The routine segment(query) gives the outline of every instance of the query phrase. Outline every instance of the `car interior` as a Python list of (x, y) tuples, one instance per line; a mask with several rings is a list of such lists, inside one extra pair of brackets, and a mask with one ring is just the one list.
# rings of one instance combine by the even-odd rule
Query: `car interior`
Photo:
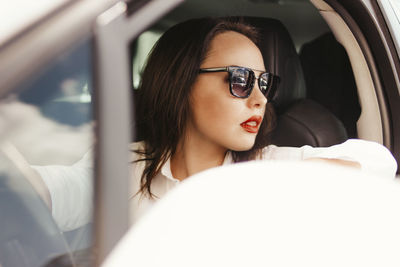
[[(322, 0), (187, 0), (151, 25), (130, 43), (130, 58), (132, 95), (134, 100), (140, 83), (141, 73), (151, 48), (165, 30), (177, 23), (192, 18), (210, 16), (243, 16), (244, 21), (260, 30), (259, 47), (263, 55), (265, 67), (279, 77), (274, 98), (270, 100), (274, 106), (277, 116), (276, 127), (272, 135), (272, 143), (281, 146), (329, 146), (343, 142), (349, 138), (358, 138), (375, 141), (385, 145), (387, 138), (383, 131), (388, 119), (384, 109), (378, 105), (379, 99), (368, 63), (356, 37), (346, 24), (343, 18)], [(23, 127), (15, 127), (8, 137), (32, 165), (71, 164), (77, 160), (96, 142), (95, 97), (92, 72), (95, 65), (93, 61), (92, 40), (88, 39), (73, 47), (36, 75), (36, 79), (24, 84), (3, 102), (12, 103), (17, 99), (20, 118), (24, 116)], [(17, 262), (24, 266), (41, 266), (47, 262), (49, 266), (67, 266), (71, 263), (70, 252), (81, 252), (93, 244), (93, 225), (89, 224), (71, 231), (59, 232), (44, 204), (23, 181), (23, 175), (13, 163), (8, 164), (9, 169), (3, 167), (7, 160), (0, 150), (0, 158), (4, 158), (0, 171), (0, 199), (12, 200), (13, 210), (6, 206), (0, 208), (9, 212), (9, 220), (22, 222), (21, 218), (26, 216), (35, 221), (31, 224), (44, 238), (37, 242), (43, 242), (45, 252), (32, 250), (35, 246), (24, 239), (36, 238), (35, 233), (16, 230), (26, 228), (25, 224), (13, 224), (10, 231), (13, 236), (0, 241), (0, 266), (11, 266)], [(11, 250), (26, 250), (25, 257), (7, 258)], [(77, 255), (75, 261), (88, 261), (87, 250), (80, 259)], [(21, 178), (14, 181), (17, 185), (8, 183), (11, 174)], [(28, 210), (39, 210), (38, 214), (47, 213), (39, 219)], [(60, 258), (52, 260), (46, 256), (49, 251)], [(40, 135), (40, 140), (30, 138), (34, 134)], [(22, 210), (20, 215), (11, 212), (16, 209)], [(35, 115), (40, 116), (40, 121), (31, 119)], [(45, 126), (48, 132), (36, 130)], [(136, 129), (137, 136), (140, 140), (140, 129)], [(26, 247), (21, 247), (19, 241), (26, 243)], [(10, 226), (1, 224), (3, 230)], [(16, 244), (7, 240), (19, 240)], [(31, 263), (20, 260), (32, 259)]]
[(318, 12), (317, 8), (308, 1), (284, 1), (219, 1), (218, 4), (210, 1), (188, 1), (177, 8), (136, 39), (132, 45), (133, 67), (133, 88), (137, 89), (140, 79), (140, 72), (144, 65), (146, 56), (157, 39), (170, 25), (194, 17), (236, 15), (245, 16), (245, 22), (257, 28), (260, 33), (259, 47), (263, 55), (266, 69), (276, 74), (280, 78), (275, 96), (272, 100), (277, 116), (276, 127), (272, 136), (272, 143), (281, 146), (300, 146), (304, 145), (319, 146), (329, 146), (343, 142), (349, 138), (358, 138), (357, 122), (361, 113), (357, 89), (349, 59), (345, 49), (336, 39), (323, 18)]

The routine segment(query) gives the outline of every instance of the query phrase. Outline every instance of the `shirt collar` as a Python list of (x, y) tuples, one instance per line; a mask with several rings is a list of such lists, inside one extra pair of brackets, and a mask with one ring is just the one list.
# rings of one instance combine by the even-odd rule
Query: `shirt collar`
[[(161, 174), (167, 179), (175, 182), (179, 182), (181, 181), (173, 177), (171, 170), (170, 162), (170, 158), (168, 158), (164, 165), (163, 165), (161, 169)], [(227, 165), (233, 163), (232, 154), (229, 150), (226, 154), (223, 162), (222, 165)]]
[(171, 170), (170, 162), (170, 158), (168, 158), (164, 165), (163, 165), (161, 169), (161, 174), (167, 179), (176, 182), (180, 182), (179, 180), (173, 177)]

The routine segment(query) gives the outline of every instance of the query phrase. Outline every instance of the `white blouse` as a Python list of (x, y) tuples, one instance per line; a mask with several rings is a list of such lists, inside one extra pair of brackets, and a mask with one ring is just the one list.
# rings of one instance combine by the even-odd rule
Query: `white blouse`
[[(93, 162), (88, 152), (79, 162), (71, 166), (33, 166), (39, 173), (49, 189), (52, 201), (52, 215), (62, 231), (75, 229), (89, 222), (92, 211), (93, 188), (92, 181)], [(357, 162), (361, 165), (361, 170), (381, 176), (393, 178), (396, 174), (397, 164), (390, 151), (383, 146), (373, 142), (357, 139), (351, 139), (341, 144), (323, 148), (314, 148), (310, 146), (297, 147), (278, 147), (274, 145), (269, 145), (263, 149), (262, 160), (288, 160), (295, 161), (313, 158), (339, 159)], [(136, 221), (160, 198), (181, 182), (174, 177), (171, 172), (169, 159), (162, 167), (160, 172), (152, 179), (151, 190), (156, 198), (149, 198), (141, 194), (136, 194), (140, 187), (140, 179), (146, 163), (142, 161), (132, 164), (130, 203), (131, 224)], [(131, 144), (131, 150), (143, 149), (143, 142)], [(231, 154), (227, 153), (223, 165), (233, 163)], [(137, 160), (139, 156), (132, 152), (132, 161)]]

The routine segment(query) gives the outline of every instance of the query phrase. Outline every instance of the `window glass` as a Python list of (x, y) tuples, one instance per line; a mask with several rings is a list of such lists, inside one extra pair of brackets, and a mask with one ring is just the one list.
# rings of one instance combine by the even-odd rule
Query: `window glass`
[(396, 13), (397, 19), (400, 25), (400, 1), (396, 0), (390, 0), (390, 2), (392, 6), (395, 13)]
[(398, 55), (400, 55), (400, 1), (396, 0), (380, 0), (379, 3), (385, 17), (386, 23), (391, 33), (393, 41), (396, 47)]
[(2, 218), (0, 222), (0, 266), (43, 266), (54, 260), (58, 260), (53, 257), (63, 257), (70, 260), (72, 252), (89, 248), (91, 244), (92, 215), (93, 175), (92, 149), (94, 142), (94, 126), (92, 94), (92, 76), (91, 41), (87, 40), (79, 44), (71, 50), (61, 55), (45, 68), (40, 70), (12, 92), (0, 97), (0, 213)]
[(147, 57), (155, 43), (159, 39), (163, 32), (155, 31), (146, 31), (138, 38), (134, 44), (133, 67), (133, 88), (138, 88), (140, 81), (142, 70), (146, 62)]

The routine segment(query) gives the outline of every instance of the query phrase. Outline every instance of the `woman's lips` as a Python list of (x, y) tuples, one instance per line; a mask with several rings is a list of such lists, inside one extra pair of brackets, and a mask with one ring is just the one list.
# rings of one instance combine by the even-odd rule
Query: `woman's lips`
[(259, 129), (259, 126), (262, 120), (262, 117), (260, 116), (253, 116), (244, 122), (240, 124), (243, 129), (250, 133), (257, 133)]

